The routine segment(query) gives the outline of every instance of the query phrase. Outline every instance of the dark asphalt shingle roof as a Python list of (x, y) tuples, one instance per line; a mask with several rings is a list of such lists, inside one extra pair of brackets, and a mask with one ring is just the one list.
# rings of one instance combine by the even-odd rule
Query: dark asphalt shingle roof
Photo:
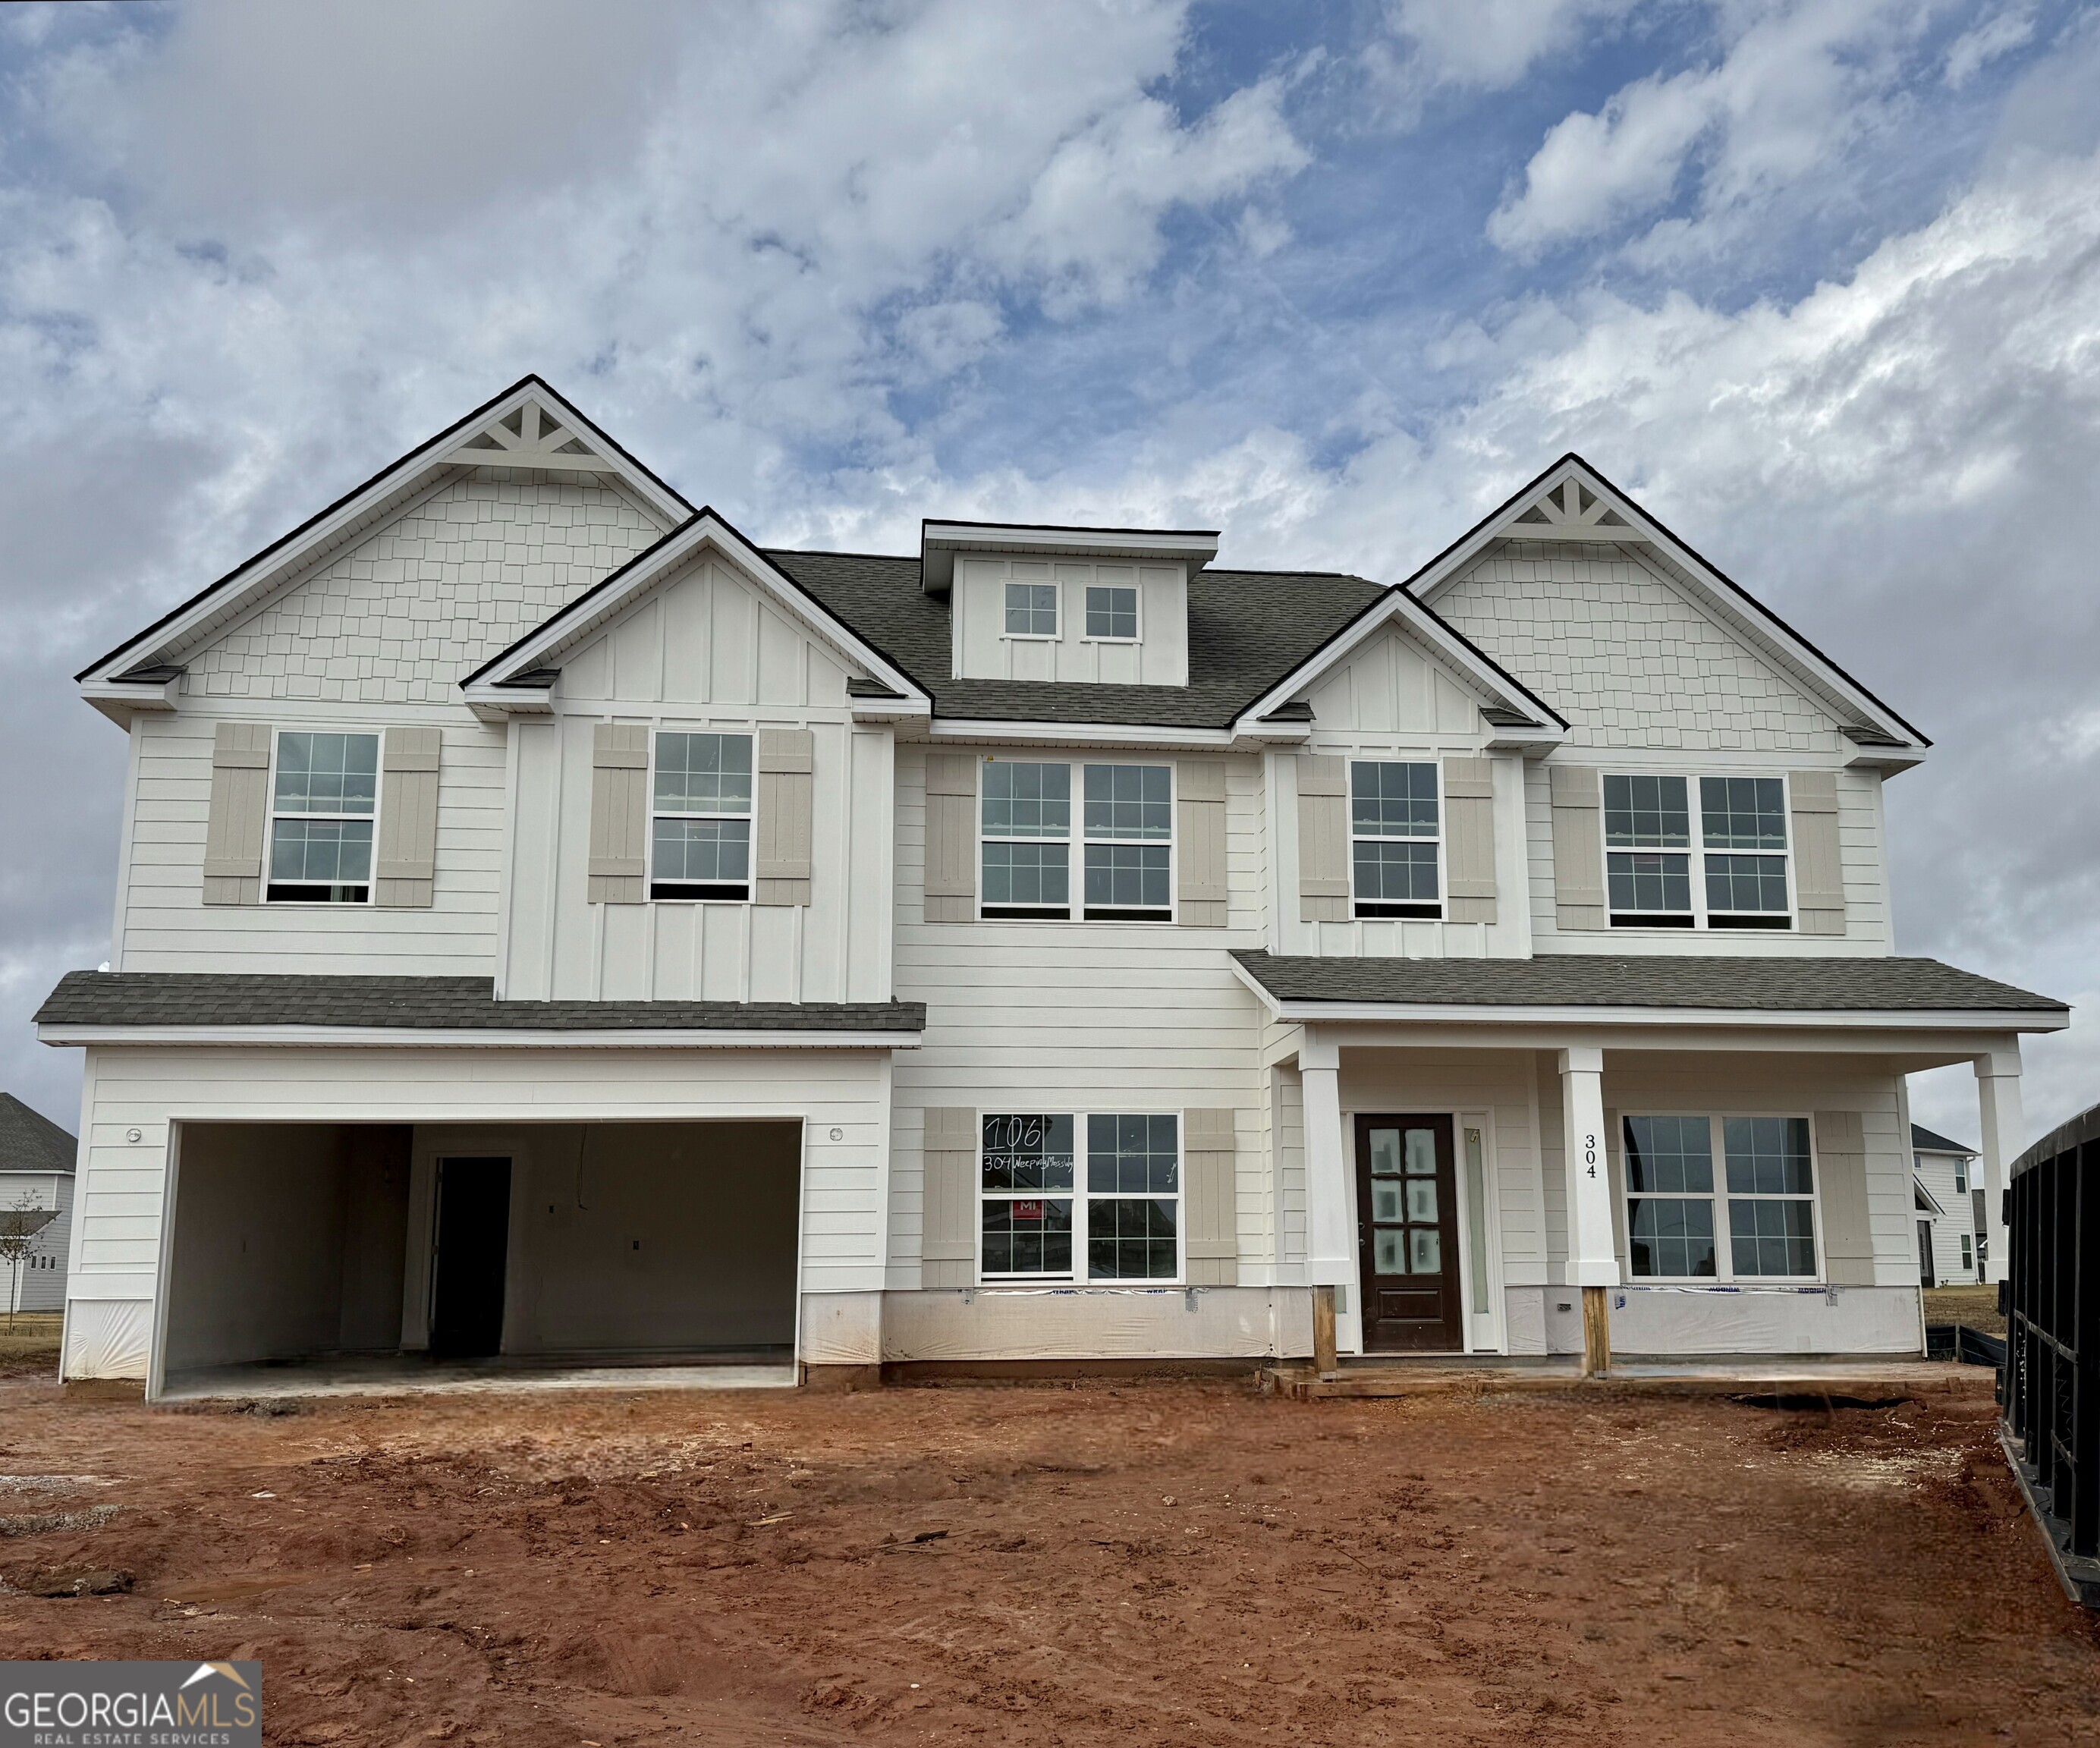
[(33, 1017), (40, 1024), (145, 1027), (299, 1026), (522, 1031), (917, 1031), (924, 1029), (925, 1005), (920, 1002), (785, 1004), (668, 1001), (497, 1001), (492, 979), (456, 977), (302, 975), (75, 972), (66, 974)]
[(1953, 1141), (1913, 1122), (1911, 1127), (1911, 1139), (1913, 1150), (1942, 1152), (1974, 1156), (1978, 1150)]
[(810, 553), (768, 549), (765, 554), (832, 613), (901, 667), (933, 697), (940, 717), (1007, 721), (1120, 723), (1136, 726), (1222, 728), (1389, 592), (1381, 585), (1353, 576), (1321, 573), (1243, 572), (1204, 569), (1190, 578), (1189, 599), (1189, 682), (1186, 687), (953, 678), (948, 602), (924, 594), (919, 558)]
[(0, 1093), (0, 1171), (74, 1172), (77, 1163), (77, 1140), (72, 1134), (10, 1094)]
[(1233, 956), (1271, 994), (1284, 1000), (1417, 1004), (1678, 1008), (1782, 1012), (2010, 1011), (2064, 1010), (2065, 1004), (1926, 959), (1904, 957), (1771, 957), (1551, 955), (1527, 959), (1426, 959), (1275, 956), (1261, 951), (1239, 950)]

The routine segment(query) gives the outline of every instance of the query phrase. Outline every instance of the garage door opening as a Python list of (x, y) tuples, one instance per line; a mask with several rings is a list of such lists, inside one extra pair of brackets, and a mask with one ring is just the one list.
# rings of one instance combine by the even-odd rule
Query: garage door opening
[(796, 1331), (801, 1137), (797, 1122), (504, 1125), (183, 1123), (179, 1137), (159, 1370), (168, 1395), (271, 1387), (386, 1388), (567, 1371), (583, 1366), (755, 1367), (792, 1376)]

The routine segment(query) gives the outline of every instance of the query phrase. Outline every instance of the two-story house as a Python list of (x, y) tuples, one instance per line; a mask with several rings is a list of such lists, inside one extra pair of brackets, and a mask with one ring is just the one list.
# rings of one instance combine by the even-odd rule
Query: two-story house
[(80, 689), (131, 743), (109, 967), (67, 976), (37, 1017), (46, 1042), (86, 1048), (79, 1198), (68, 1287), (66, 1375), (144, 1377), (311, 1353), (737, 1357), (813, 1368), (1180, 1358), (1231, 1364), (1310, 1352), (1327, 1322), (1340, 1352), (1577, 1353), (1604, 1331), (1621, 1353), (1915, 1353), (1921, 1340), (1904, 1075), (1974, 1062), (1989, 1205), (2021, 1144), (2018, 1036), (2067, 1023), (2061, 1004), (1893, 950), (1881, 786), (1927, 755), (1921, 733), (1572, 455), (1396, 587), (1343, 575), (1222, 570), (1210, 532), (926, 522), (918, 553), (884, 557), (765, 550), (679, 496), (540, 380), (527, 378), (85, 669)]

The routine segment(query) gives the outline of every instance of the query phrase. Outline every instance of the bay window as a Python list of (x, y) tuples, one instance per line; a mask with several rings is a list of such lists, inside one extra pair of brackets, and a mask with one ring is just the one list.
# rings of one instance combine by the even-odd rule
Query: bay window
[(1352, 911), (1357, 918), (1440, 918), (1442, 915), (1440, 867), (1440, 847), (1438, 766), (1432, 762), (1352, 761), (1350, 766)]
[[(982, 1116), (980, 1163), (980, 1274), (986, 1281), (1173, 1281), (1180, 1278), (1179, 1118), (1171, 1114), (1035, 1113)], [(1084, 1139), (1083, 1168), (1077, 1148)]]
[(1785, 780), (1776, 777), (1698, 777), (1652, 774), (1607, 774), (1602, 778), (1607, 889), (1612, 927), (1791, 928)]
[(1808, 1119), (1789, 1116), (1629, 1115), (1621, 1123), (1630, 1275), (1638, 1279), (1813, 1279), (1818, 1275), (1812, 1154)]
[(753, 788), (752, 737), (748, 735), (663, 731), (655, 735), (651, 815), (650, 897), (653, 899), (746, 900), (749, 898)]
[(366, 903), (370, 899), (380, 737), (375, 733), (326, 733), (284, 731), (277, 734), (271, 797), (271, 839), (266, 902)]
[(1079, 914), (1086, 921), (1172, 920), (1172, 770), (1168, 766), (1090, 764), (1077, 767), (1080, 798), (1078, 881), (1074, 878), (1073, 766), (1067, 763), (995, 759), (983, 761), (981, 803), (981, 909), (984, 916), (1015, 920), (1071, 920), (1074, 884), (1079, 888)]

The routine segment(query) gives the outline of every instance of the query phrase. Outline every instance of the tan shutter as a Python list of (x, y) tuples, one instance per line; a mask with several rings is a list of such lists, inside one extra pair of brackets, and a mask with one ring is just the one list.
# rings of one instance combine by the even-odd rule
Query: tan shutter
[(1873, 1285), (1876, 1274), (1867, 1190), (1865, 1150), (1861, 1115), (1855, 1111), (1822, 1111), (1814, 1114), (1815, 1166), (1820, 1180), (1815, 1185), (1824, 1225), (1821, 1238), (1826, 1277), (1832, 1282)]
[(1600, 773), (1593, 767), (1549, 766), (1557, 926), (1563, 930), (1601, 929), (1608, 926), (1604, 882)]
[(924, 920), (929, 922), (970, 921), (976, 915), (976, 835), (977, 758), (973, 754), (929, 753), (926, 759)]
[(977, 1226), (976, 1193), (979, 1133), (976, 1112), (968, 1108), (938, 1107), (926, 1109), (923, 1160), (922, 1285), (927, 1288), (968, 1287), (976, 1282)]
[(755, 903), (763, 905), (807, 905), (810, 903), (813, 823), (814, 732), (809, 729), (766, 730), (759, 735)]
[(1348, 921), (1350, 916), (1350, 882), (1346, 758), (1337, 756), (1299, 755), (1295, 761), (1299, 801), (1299, 881), (1301, 921)]
[(1238, 1284), (1238, 1251), (1235, 1113), (1229, 1109), (1197, 1109), (1185, 1111), (1183, 1168), (1185, 1280), (1191, 1286), (1233, 1286)]
[(1835, 773), (1831, 771), (1790, 772), (1788, 780), (1793, 845), (1793, 863), (1798, 926), (1803, 934), (1842, 936), (1847, 932)]
[(1224, 927), (1229, 919), (1226, 837), (1226, 766), (1222, 760), (1186, 758), (1177, 762), (1175, 852), (1177, 862), (1177, 920), (1182, 926)]
[(1452, 922), (1493, 925), (1498, 919), (1492, 761), (1485, 757), (1448, 757), (1442, 761), (1445, 871), (1448, 885), (1446, 916)]
[(269, 725), (220, 722), (215, 727), (203, 876), (203, 903), (209, 905), (259, 904), (262, 899), (263, 858), (268, 814), (267, 788), (271, 731)]
[(646, 726), (600, 722), (594, 726), (587, 897), (590, 903), (640, 903), (646, 900), (648, 731)]
[(385, 907), (430, 907), (434, 903), (434, 870), (441, 741), (439, 728), (428, 727), (390, 727), (385, 731), (382, 760), (374, 902)]

